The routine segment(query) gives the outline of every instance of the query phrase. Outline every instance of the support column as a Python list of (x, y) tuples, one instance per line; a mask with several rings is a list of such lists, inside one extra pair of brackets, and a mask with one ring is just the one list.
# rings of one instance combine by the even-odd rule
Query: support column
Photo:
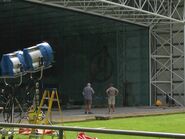
[(150, 25), (149, 30), (149, 106), (152, 106), (152, 88), (151, 90), (152, 86), (151, 82), (152, 76), (151, 72), (152, 68), (151, 70), (151, 64), (152, 60), (151, 56), (152, 50), (151, 52), (152, 43), (151, 38), (152, 40), (152, 28)]
[[(183, 46), (184, 44), (184, 91), (183, 89), (184, 93), (184, 101), (185, 99), (185, 2), (184, 0), (184, 4), (183, 15), (184, 27), (183, 31), (184, 35)], [(184, 105), (185, 105), (185, 104), (184, 103)]]

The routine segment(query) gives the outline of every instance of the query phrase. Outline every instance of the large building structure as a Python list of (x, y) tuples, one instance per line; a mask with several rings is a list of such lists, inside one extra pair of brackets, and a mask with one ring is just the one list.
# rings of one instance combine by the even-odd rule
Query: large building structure
[[(95, 105), (99, 105), (106, 104), (105, 88), (111, 81), (120, 89), (120, 94), (117, 99), (120, 106), (125, 105), (129, 106), (146, 105), (153, 105), (158, 98), (164, 103), (173, 103), (176, 105), (185, 106), (185, 94), (184, 45), (184, 31), (185, 17), (184, 0), (54, 0), (26, 0), (22, 1), (8, 0), (2, 0), (0, 7), (1, 13), (0, 21), (1, 27), (0, 40), (4, 47), (6, 45), (11, 49), (23, 47), (37, 41), (48, 40), (56, 46), (56, 66), (49, 76), (46, 74), (46, 81), (50, 83), (59, 83), (63, 94), (66, 99), (66, 103), (82, 104), (82, 100), (81, 91), (86, 83), (90, 81), (96, 89)], [(1, 51), (6, 51), (3, 47)]]

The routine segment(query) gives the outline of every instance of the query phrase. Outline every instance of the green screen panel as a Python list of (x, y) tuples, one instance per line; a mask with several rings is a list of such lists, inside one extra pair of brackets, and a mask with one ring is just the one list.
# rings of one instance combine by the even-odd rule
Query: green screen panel
[(83, 105), (83, 100), (82, 91), (87, 82), (91, 82), (95, 92), (93, 103), (94, 106), (107, 106), (107, 98), (105, 91), (109, 84), (112, 83), (118, 88), (120, 92), (116, 99), (116, 106), (129, 106), (148, 105), (149, 99), (149, 92), (148, 47), (148, 28), (141, 27), (131, 24), (116, 21), (100, 17), (89, 15), (57, 8), (53, 8), (19, 1), (15, 1), (7, 4), (0, 4), (0, 11), (3, 10), (3, 15), (0, 16), (0, 30), (1, 28), (0, 37), (1, 45), (7, 47), (1, 47), (1, 54), (32, 46), (43, 41), (47, 41), (52, 45), (55, 52), (55, 61), (54, 65), (51, 69), (44, 71), (43, 84), (56, 84), (59, 88), (61, 100), (63, 105)]

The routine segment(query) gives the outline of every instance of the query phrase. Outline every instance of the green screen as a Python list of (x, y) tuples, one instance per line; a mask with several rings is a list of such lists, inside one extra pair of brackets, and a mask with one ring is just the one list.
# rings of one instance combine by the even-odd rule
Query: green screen
[(52, 68), (44, 71), (44, 76), (42, 80), (42, 84), (49, 84), (58, 86), (61, 101), (63, 106), (72, 105), (83, 105), (83, 100), (82, 91), (85, 85), (90, 81), (95, 91), (95, 94), (93, 98), (93, 106), (98, 107), (107, 106), (107, 99), (105, 91), (109, 84), (113, 83), (115, 87), (119, 89), (119, 94), (116, 98), (116, 106), (131, 106), (148, 105), (149, 101), (149, 75), (148, 38), (148, 28), (96, 16), (65, 10), (60, 8), (56, 8), (18, 1), (13, 1), (9, 3), (0, 3), (0, 12), (4, 14), (0, 16), (0, 28), (1, 54), (32, 46), (43, 41), (50, 43), (54, 51), (55, 62)]

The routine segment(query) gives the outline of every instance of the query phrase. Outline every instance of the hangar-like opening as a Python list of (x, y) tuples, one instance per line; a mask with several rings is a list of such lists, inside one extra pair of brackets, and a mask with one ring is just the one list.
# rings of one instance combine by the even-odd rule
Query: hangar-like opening
[(93, 105), (99, 107), (107, 105), (105, 90), (110, 83), (112, 83), (119, 89), (120, 93), (117, 98), (117, 106), (141, 106), (149, 104), (149, 53), (148, 28), (118, 21), (111, 19), (95, 16), (73, 11), (45, 6), (19, 1), (12, 1), (10, 2), (0, 3), (0, 12), (2, 13), (0, 16), (0, 40), (1, 44), (0, 51), (1, 54), (10, 52), (34, 45), (43, 41), (49, 42), (52, 46), (55, 52), (55, 62), (53, 68), (44, 71), (44, 77), (41, 83), (58, 86), (61, 95), (62, 105), (82, 105), (83, 103), (82, 91), (87, 82), (91, 82), (95, 92), (93, 101)]

